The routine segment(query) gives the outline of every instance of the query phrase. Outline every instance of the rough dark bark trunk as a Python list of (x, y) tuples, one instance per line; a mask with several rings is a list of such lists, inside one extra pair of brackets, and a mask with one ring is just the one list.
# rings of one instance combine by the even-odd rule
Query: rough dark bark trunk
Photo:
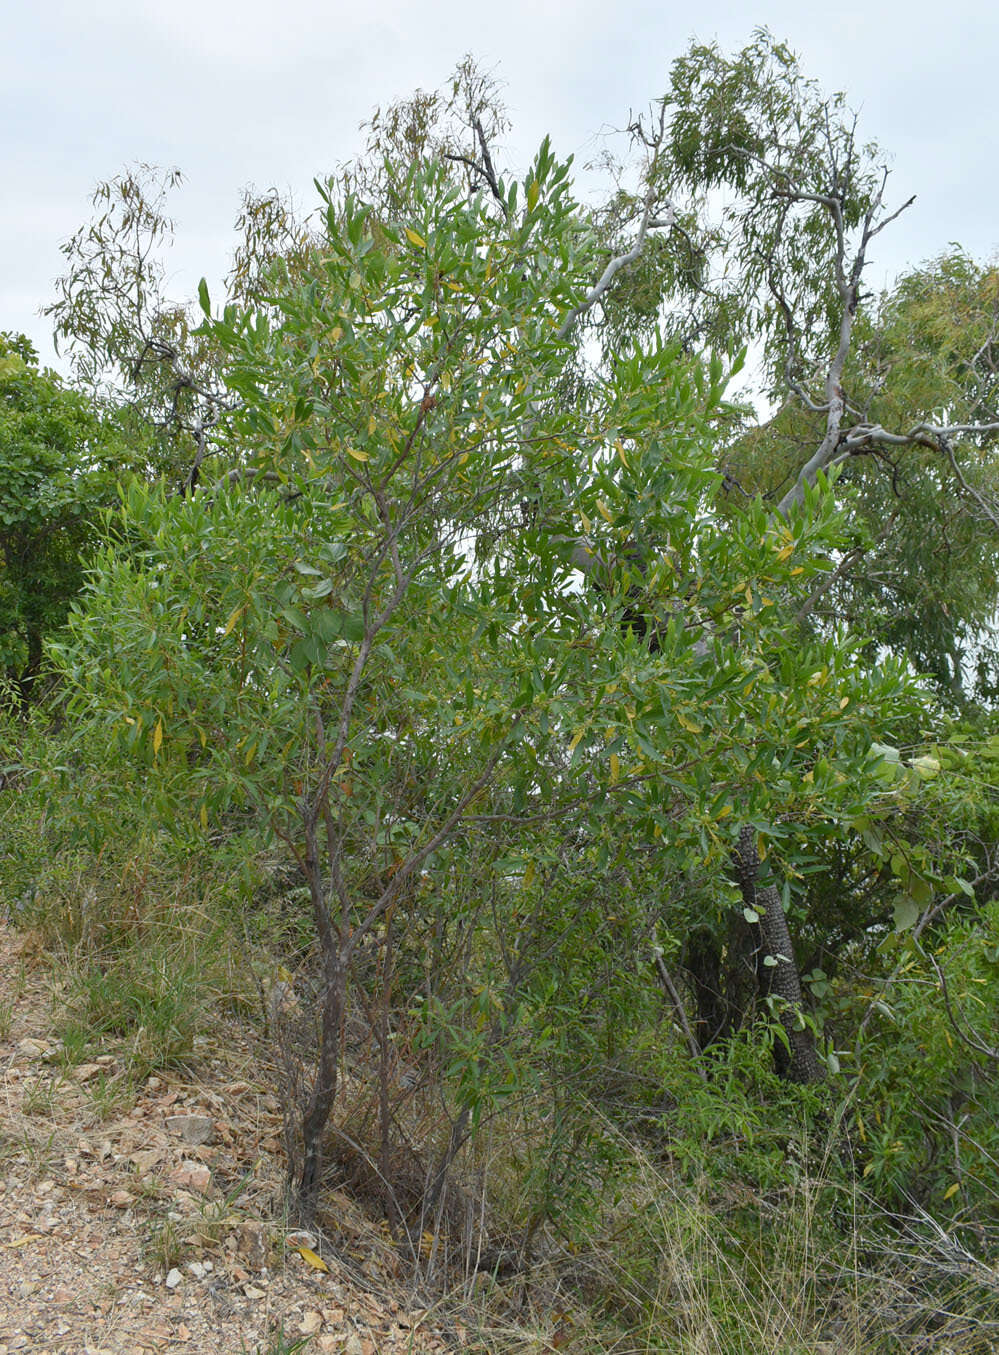
[(812, 1031), (802, 1020), (802, 990), (789, 929), (778, 891), (773, 884), (763, 886), (759, 885), (760, 861), (754, 829), (747, 825), (741, 829), (737, 848), (733, 856), (735, 872), (745, 906), (758, 914), (762, 943), (758, 961), (758, 971), (761, 995), (777, 999), (779, 1019), (788, 1043), (778, 1040), (774, 1044), (775, 1065), (780, 1076), (791, 1082), (807, 1083), (824, 1078), (824, 1066), (817, 1052)]

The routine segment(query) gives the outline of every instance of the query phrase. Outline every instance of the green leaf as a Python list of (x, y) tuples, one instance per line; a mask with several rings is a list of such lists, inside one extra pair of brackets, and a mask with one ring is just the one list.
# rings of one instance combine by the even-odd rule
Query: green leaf
[(894, 914), (893, 918), (895, 930), (899, 932), (905, 931), (914, 927), (920, 916), (920, 909), (918, 904), (908, 895), (897, 896), (894, 905)]

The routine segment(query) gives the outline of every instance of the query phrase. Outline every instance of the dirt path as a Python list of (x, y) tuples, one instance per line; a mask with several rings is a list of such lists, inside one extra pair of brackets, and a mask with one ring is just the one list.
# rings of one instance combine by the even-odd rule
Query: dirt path
[[(149, 1077), (136, 1089), (121, 1065), (121, 1052), (89, 1050), (85, 1062), (69, 1063), (53, 1031), (50, 975), (6, 928), (0, 926), (0, 1355), (21, 1351), (90, 1355), (136, 1355), (172, 1350), (239, 1355), (284, 1355), (294, 1349), (362, 1355), (400, 1351), (441, 1352), (462, 1347), (461, 1333), (446, 1340), (426, 1310), (406, 1310), (378, 1274), (374, 1251), (352, 1268), (349, 1245), (290, 1232), (274, 1219), (281, 1192), (279, 1109), (262, 1072), (261, 1051), (248, 1046), (245, 1030), (219, 1031), (197, 1060), (197, 1077), (180, 1073)], [(360, 1231), (373, 1225), (347, 1218), (351, 1206), (344, 1200), (345, 1228)]]

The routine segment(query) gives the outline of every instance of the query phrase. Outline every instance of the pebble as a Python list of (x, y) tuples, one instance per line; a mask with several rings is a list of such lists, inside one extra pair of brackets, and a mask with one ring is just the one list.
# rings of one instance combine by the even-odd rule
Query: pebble
[(166, 1127), (170, 1133), (180, 1137), (186, 1143), (193, 1146), (206, 1144), (212, 1142), (215, 1136), (214, 1123), (210, 1117), (197, 1114), (185, 1114), (166, 1117)]

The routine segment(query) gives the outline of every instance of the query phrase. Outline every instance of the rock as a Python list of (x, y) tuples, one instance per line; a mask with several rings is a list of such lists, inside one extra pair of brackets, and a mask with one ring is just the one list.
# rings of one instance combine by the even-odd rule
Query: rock
[(179, 1137), (186, 1143), (193, 1146), (202, 1145), (212, 1142), (215, 1136), (214, 1124), (210, 1117), (197, 1114), (180, 1114), (167, 1117), (166, 1126), (168, 1132)]
[(166, 1274), (165, 1283), (167, 1288), (173, 1290), (177, 1288), (181, 1283), (183, 1278), (181, 1271), (175, 1267)]
[(104, 1069), (101, 1064), (94, 1062), (78, 1065), (73, 1071), (73, 1075), (77, 1081), (82, 1083), (90, 1080), (102, 1073)]
[(50, 1045), (48, 1041), (34, 1038), (24, 1038), (19, 1041), (15, 1049), (16, 1054), (29, 1059), (40, 1059), (49, 1051)]
[(113, 1192), (110, 1197), (110, 1202), (115, 1209), (126, 1209), (132, 1202), (132, 1197), (128, 1191), (123, 1189), (120, 1189)]
[(140, 1175), (145, 1176), (161, 1161), (163, 1154), (162, 1150), (155, 1148), (134, 1152), (129, 1155), (129, 1160), (136, 1168)]
[(266, 1265), (270, 1249), (268, 1231), (263, 1223), (247, 1221), (241, 1224), (238, 1231), (237, 1242), (237, 1251), (253, 1269), (260, 1270)]
[(183, 1160), (170, 1174), (171, 1183), (182, 1189), (190, 1190), (202, 1195), (207, 1194), (211, 1187), (211, 1172), (207, 1166), (198, 1162)]
[(317, 1242), (315, 1234), (303, 1229), (299, 1229), (287, 1232), (285, 1239), (287, 1245), (292, 1248), (306, 1248), (315, 1252)]
[(299, 1332), (305, 1336), (310, 1336), (316, 1334), (320, 1329), (322, 1325), (322, 1317), (319, 1311), (305, 1311), (298, 1327)]

